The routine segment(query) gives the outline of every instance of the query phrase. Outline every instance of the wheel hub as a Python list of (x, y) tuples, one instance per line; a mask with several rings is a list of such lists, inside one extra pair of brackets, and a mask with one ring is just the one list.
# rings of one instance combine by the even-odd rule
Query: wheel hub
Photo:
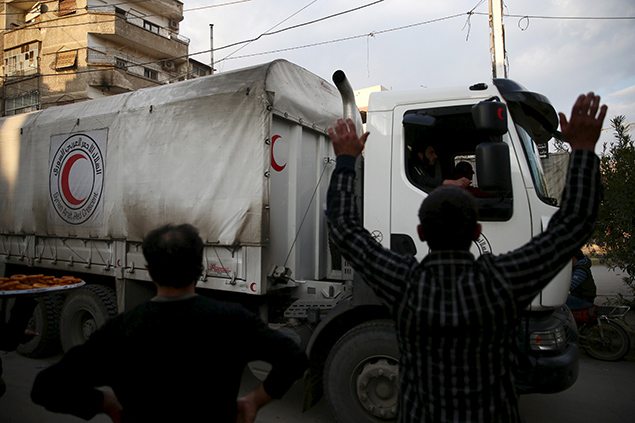
[(97, 324), (93, 318), (89, 318), (85, 320), (84, 320), (81, 327), (82, 331), (82, 335), (84, 336), (84, 339), (88, 339), (97, 328)]
[(365, 409), (374, 416), (384, 419), (394, 419), (397, 414), (398, 390), (398, 367), (396, 363), (391, 363), (386, 359), (382, 359), (375, 362), (367, 363), (363, 368), (357, 379), (357, 394), (360, 402)]

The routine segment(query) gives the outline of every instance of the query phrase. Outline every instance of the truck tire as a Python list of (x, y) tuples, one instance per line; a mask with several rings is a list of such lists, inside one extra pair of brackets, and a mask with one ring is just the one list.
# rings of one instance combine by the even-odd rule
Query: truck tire
[(93, 332), (100, 327), (108, 320), (117, 314), (117, 306), (115, 293), (111, 288), (101, 285), (88, 285), (69, 294), (62, 308), (60, 323), (60, 335), (62, 348), (65, 352), (77, 345), (84, 343)]
[(396, 422), (399, 386), (398, 370), (399, 351), (393, 322), (386, 320), (375, 320), (357, 326), (347, 332), (333, 347), (326, 360), (323, 377), (324, 390), (327, 401), (330, 406), (336, 421), (344, 423), (354, 422), (359, 423), (377, 423)]
[(61, 348), (60, 343), (60, 315), (65, 295), (57, 294), (42, 296), (38, 298), (38, 303), (28, 324), (27, 328), (38, 334), (33, 337), (33, 338), (17, 346), (17, 352), (24, 356), (32, 358), (43, 358), (52, 356), (60, 352)]

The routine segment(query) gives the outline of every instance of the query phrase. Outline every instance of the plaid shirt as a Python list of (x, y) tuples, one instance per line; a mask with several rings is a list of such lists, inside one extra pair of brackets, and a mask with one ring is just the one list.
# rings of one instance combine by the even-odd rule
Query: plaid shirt
[(467, 251), (433, 251), (420, 262), (413, 257), (398, 254), (381, 246), (360, 224), (354, 198), (354, 159), (349, 156), (339, 156), (328, 193), (328, 216), (332, 239), (347, 259), (389, 309), (396, 324), (400, 353), (400, 389), (399, 422), (515, 422), (520, 421), (512, 371), (515, 326), (520, 313), (543, 287), (570, 261), (575, 252), (591, 234), (598, 209), (600, 188), (598, 159), (592, 152), (574, 151), (571, 155), (568, 176), (561, 209), (552, 217), (548, 229), (520, 248), (503, 255), (483, 255), (476, 259)]

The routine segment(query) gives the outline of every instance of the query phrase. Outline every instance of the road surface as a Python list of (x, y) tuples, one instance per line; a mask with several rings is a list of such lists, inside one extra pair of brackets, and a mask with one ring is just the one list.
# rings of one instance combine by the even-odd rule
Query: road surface
[[(635, 350), (631, 350), (625, 361), (614, 363), (603, 362), (591, 359), (582, 354), (579, 378), (573, 387), (561, 393), (545, 395), (536, 394), (520, 397), (521, 413), (526, 423), (537, 423), (550, 422), (573, 423), (593, 421), (605, 423), (620, 423), (633, 420), (635, 409), (633, 381), (635, 381)], [(85, 421), (74, 417), (50, 413), (42, 408), (31, 403), (29, 394), (32, 382), (37, 372), (58, 358), (36, 360), (25, 358), (15, 353), (0, 353), (4, 363), (7, 392), (0, 400), (0, 423), (77, 423)], [(301, 412), (303, 396), (302, 384), (297, 382), (292, 389), (282, 400), (274, 402), (263, 409), (259, 415), (256, 423), (329, 423), (333, 421), (327, 404), (322, 400), (313, 408), (305, 413)], [(630, 294), (622, 282), (619, 273), (610, 271), (602, 266), (593, 266), (592, 270), (598, 287), (598, 303), (602, 303), (611, 298), (615, 298), (617, 293)], [(244, 392), (259, 383), (247, 370), (243, 377), (241, 390)], [(104, 416), (98, 416), (90, 421), (94, 423), (106, 423), (110, 421)], [(631, 314), (631, 321), (635, 320), (635, 316)]]

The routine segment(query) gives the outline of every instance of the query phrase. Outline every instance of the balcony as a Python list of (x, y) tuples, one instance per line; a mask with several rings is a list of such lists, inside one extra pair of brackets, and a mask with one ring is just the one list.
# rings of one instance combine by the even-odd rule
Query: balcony
[(144, 6), (153, 13), (158, 15), (165, 16), (178, 22), (183, 21), (183, 4), (181, 1), (173, 0), (154, 0), (146, 3)]
[[(115, 8), (108, 9), (100, 7), (98, 12), (90, 11), (91, 14), (99, 15), (110, 14), (116, 18), (112, 21), (108, 20), (100, 23), (99, 30), (94, 30), (89, 32), (110, 40), (118, 44), (128, 46), (142, 51), (151, 56), (159, 58), (178, 57), (187, 55), (190, 40), (186, 37), (182, 36), (175, 32), (157, 25), (144, 19), (140, 16), (135, 16), (127, 14), (123, 16), (115, 11)], [(183, 58), (178, 61), (185, 61), (186, 57)]]
[[(177, 0), (154, 0), (150, 1), (141, 1), (137, 3), (143, 3), (142, 7), (154, 15), (163, 16), (176, 22), (179, 22), (183, 20), (183, 3)], [(103, 12), (114, 8), (114, 6), (106, 4), (102, 5), (93, 4), (89, 4), (87, 9), (91, 12)], [(135, 1), (130, 4), (134, 6)]]
[[(162, 1), (153, 0), (148, 2), (143, 2), (144, 11), (149, 12), (148, 15), (160, 16), (168, 19), (169, 21), (171, 30), (174, 31), (178, 30), (178, 23), (183, 20), (182, 3), (170, 0)], [(111, 13), (115, 12), (118, 15), (127, 19), (134, 16), (134, 14), (139, 14), (139, 17), (144, 18), (142, 13), (132, 8), (126, 10), (115, 5), (103, 4), (105, 5), (88, 5), (86, 10), (90, 13)], [(169, 3), (178, 4), (178, 8), (165, 7)]]

